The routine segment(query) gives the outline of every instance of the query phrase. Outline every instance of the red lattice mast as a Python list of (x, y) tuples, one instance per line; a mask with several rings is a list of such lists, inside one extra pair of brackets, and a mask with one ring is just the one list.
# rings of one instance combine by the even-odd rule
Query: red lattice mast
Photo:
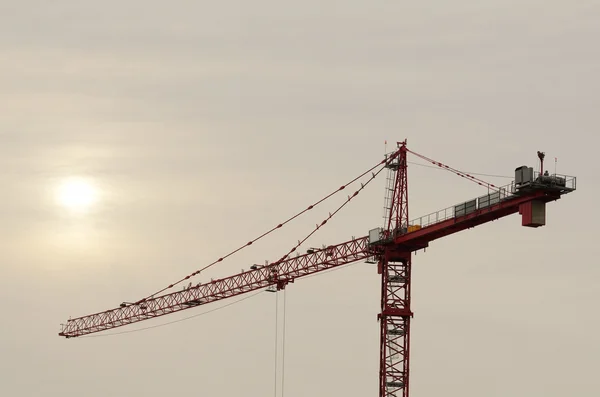
[[(411, 255), (411, 251), (398, 251), (395, 245), (386, 245), (379, 260), (378, 270), (381, 275), (381, 312), (378, 316), (380, 324), (380, 367), (379, 396), (409, 397), (409, 358), (410, 322), (412, 315), (410, 307)], [(391, 197), (388, 204), (389, 212), (385, 233), (388, 237), (406, 233), (409, 226), (407, 166), (407, 150), (406, 141), (399, 143), (399, 151), (395, 153), (396, 160), (388, 164), (391, 174), (395, 175)]]

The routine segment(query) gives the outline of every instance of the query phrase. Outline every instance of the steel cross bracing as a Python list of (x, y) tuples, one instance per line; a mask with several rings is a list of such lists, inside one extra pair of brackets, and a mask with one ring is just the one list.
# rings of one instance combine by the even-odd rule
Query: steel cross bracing
[(403, 258), (397, 258), (398, 262), (391, 262), (387, 259), (382, 259), (382, 312), (379, 316), (380, 324), (380, 396), (408, 396), (409, 384), (409, 372), (410, 322), (412, 315), (410, 308), (411, 254), (409, 253)]
[(389, 233), (394, 229), (402, 227), (407, 227), (409, 219), (408, 214), (408, 199), (407, 166), (407, 155), (406, 142), (403, 142), (395, 161), (386, 166), (395, 172), (396, 177), (393, 185), (392, 199), (389, 208), (389, 215), (386, 229)]
[(147, 299), (143, 302), (129, 305), (82, 317), (71, 319), (64, 325), (60, 335), (67, 337), (74, 337), (81, 336), (138, 322), (206, 304), (274, 285), (280, 289), (298, 278), (368, 258), (372, 254), (368, 246), (368, 237), (363, 237), (340, 244), (330, 246), (315, 252), (288, 259), (278, 264), (267, 265), (222, 279), (213, 280), (204, 284), (197, 285), (185, 290)]

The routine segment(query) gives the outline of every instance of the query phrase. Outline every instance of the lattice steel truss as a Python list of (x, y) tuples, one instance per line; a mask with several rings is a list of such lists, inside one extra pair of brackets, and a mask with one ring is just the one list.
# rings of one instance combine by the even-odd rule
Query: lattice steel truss
[[(410, 321), (412, 314), (410, 307), (411, 277), (411, 250), (398, 251), (395, 245), (386, 245), (379, 260), (378, 270), (381, 275), (381, 312), (378, 317), (380, 322), (380, 372), (379, 397), (409, 397), (409, 353)], [(386, 236), (394, 236), (400, 233), (405, 233), (408, 227), (408, 194), (407, 171), (407, 155), (406, 141), (399, 144), (399, 154), (396, 161), (389, 168), (395, 172), (394, 187), (389, 205), (389, 213)]]
[(379, 315), (380, 327), (380, 396), (386, 396), (403, 397), (408, 396), (409, 380), (409, 371), (410, 321), (412, 314), (410, 307), (410, 292), (411, 268), (410, 253), (407, 258), (398, 262), (389, 262), (382, 258), (382, 301), (381, 314)]

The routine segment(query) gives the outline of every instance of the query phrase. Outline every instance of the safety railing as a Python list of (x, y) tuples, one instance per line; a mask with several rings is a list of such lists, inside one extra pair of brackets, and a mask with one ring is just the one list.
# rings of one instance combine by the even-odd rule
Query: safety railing
[(416, 218), (409, 222), (407, 232), (411, 232), (435, 224), (460, 216), (473, 212), (478, 209), (488, 207), (501, 201), (514, 194), (515, 190), (515, 186), (514, 181), (509, 184), (498, 188), (494, 191), (487, 194), (471, 200), (445, 208), (441, 210)]
[[(409, 222), (408, 228), (403, 228), (402, 233), (410, 232), (448, 220), (460, 216), (466, 215), (480, 209), (483, 209), (496, 204), (511, 197), (517, 193), (517, 187), (514, 180), (511, 183), (501, 187), (494, 191), (487, 194), (465, 202), (416, 218)], [(537, 188), (547, 188), (559, 190), (564, 193), (576, 190), (576, 177), (558, 174), (541, 174), (535, 171), (530, 185)]]
[(561, 189), (568, 191), (576, 190), (576, 177), (560, 174), (549, 174), (547, 171), (542, 174), (542, 173), (535, 171), (534, 174), (534, 179), (533, 183), (538, 185), (542, 185), (554, 188)]

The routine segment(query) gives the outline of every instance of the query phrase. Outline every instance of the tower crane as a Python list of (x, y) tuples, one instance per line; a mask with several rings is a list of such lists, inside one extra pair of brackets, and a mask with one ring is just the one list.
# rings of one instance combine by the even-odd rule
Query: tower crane
[[(533, 167), (523, 166), (515, 168), (515, 180), (505, 186), (498, 186), (484, 182), (478, 178), (416, 153), (408, 149), (406, 140), (397, 144), (397, 148), (363, 176), (370, 173), (371, 178), (357, 190), (333, 213), (315, 228), (311, 234), (278, 260), (264, 265), (253, 265), (250, 270), (205, 283), (189, 284), (178, 292), (164, 292), (199, 274), (201, 270), (219, 263), (226, 258), (282, 226), (348, 186), (343, 185), (333, 193), (238, 249), (148, 297), (102, 312), (67, 320), (58, 334), (63, 337), (73, 338), (120, 327), (180, 311), (194, 308), (253, 291), (268, 288), (282, 290), (290, 283), (305, 276), (359, 261), (377, 264), (377, 269), (381, 277), (381, 305), (378, 317), (380, 332), (379, 397), (409, 397), (410, 325), (413, 314), (411, 307), (411, 277), (412, 253), (427, 248), (432, 241), (518, 212), (522, 219), (521, 226), (537, 228), (546, 225), (546, 204), (560, 199), (563, 195), (576, 190), (576, 177), (549, 173), (543, 169), (544, 153), (538, 152), (540, 171), (534, 171)], [(384, 226), (370, 230), (366, 236), (317, 249), (311, 248), (305, 254), (292, 256), (304, 241), (322, 227), (384, 169), (388, 171), (386, 190), (386, 214)], [(411, 220), (408, 215), (408, 153), (487, 188), (487, 194)]]

